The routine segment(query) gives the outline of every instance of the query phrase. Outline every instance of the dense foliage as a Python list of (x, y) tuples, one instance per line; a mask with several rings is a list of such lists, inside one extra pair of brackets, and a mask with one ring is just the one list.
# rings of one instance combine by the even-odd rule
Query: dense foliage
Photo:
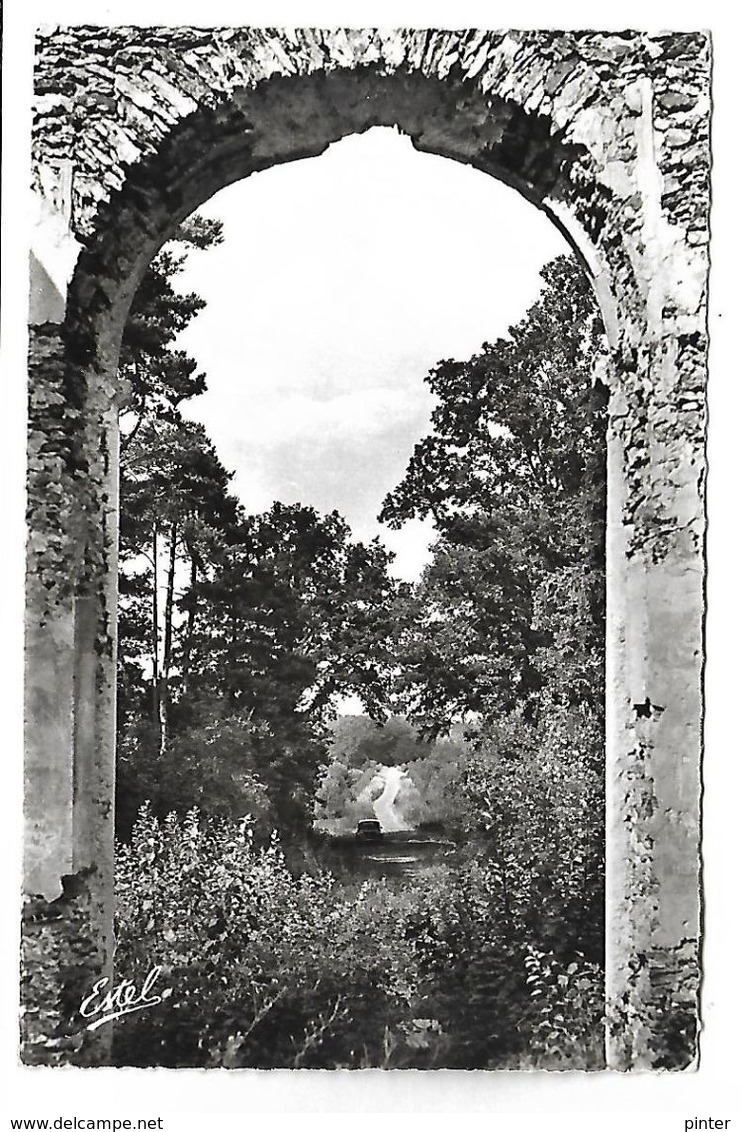
[(597, 1067), (600, 1063), (600, 969), (577, 952), (541, 950), (519, 932), (503, 904), (500, 874), (491, 863), (472, 860), (456, 871), (431, 870), (423, 885), (392, 888), (383, 881), (344, 886), (327, 873), (294, 875), (288, 868), (276, 840), (256, 848), (248, 823), (199, 821), (197, 813), (160, 822), (144, 810), (129, 845), (120, 848), (117, 877), (117, 964), (141, 985), (153, 965), (161, 968), (155, 991), (167, 995), (159, 1005), (118, 1021), (116, 1032), (115, 1060), (128, 1065), (337, 1068), (388, 1067)]
[[(491, 718), (519, 706), (534, 712), (537, 694), (557, 678), (573, 704), (592, 699), (594, 710), (601, 711), (604, 590), (605, 403), (603, 388), (595, 382), (595, 364), (602, 345), (602, 328), (589, 282), (575, 262), (563, 256), (543, 269), (544, 287), (537, 303), (510, 333), (465, 362), (443, 360), (426, 378), (437, 399), (430, 433), (417, 445), (402, 483), (386, 499), (380, 517), (396, 527), (412, 517), (433, 517), (437, 532), (433, 558), (411, 602), (400, 654), (398, 706), (433, 733), (449, 731), (452, 718)], [(573, 662), (593, 675), (588, 688), (582, 671), (555, 673), (548, 656), (568, 620), (577, 649), (560, 650), (568, 667)]]
[(276, 504), (263, 515), (248, 515), (230, 491), (231, 474), (223, 467), (203, 427), (184, 418), (181, 406), (206, 388), (193, 360), (173, 343), (204, 303), (196, 295), (180, 295), (174, 283), (189, 250), (209, 248), (221, 238), (218, 225), (191, 219), (151, 264), (132, 308), (122, 350), (122, 370), (131, 388), (131, 401), (122, 417), (118, 717), (117, 833), (128, 838), (138, 808), (148, 799), (159, 816), (197, 806), (214, 815), (252, 813), (291, 836), (309, 827), (317, 768), (326, 758), (327, 729), (337, 696), (355, 693), (374, 718), (383, 718), (388, 703), (403, 588), (389, 575), (389, 556), (378, 542), (359, 543), (338, 513), (322, 516), (309, 506)]
[[(598, 1067), (602, 1063), (603, 845), (604, 397), (593, 376), (603, 337), (589, 286), (577, 264), (562, 257), (544, 270), (544, 291), (522, 322), (466, 362), (442, 361), (427, 377), (437, 400), (430, 433), (416, 448), (402, 484), (385, 500), (382, 515), (392, 525), (431, 515), (437, 528), (431, 563), (414, 587), (394, 580), (391, 558), (378, 542), (358, 543), (340, 514), (277, 503), (263, 515), (246, 515), (204, 429), (184, 419), (180, 406), (204, 389), (204, 377), (174, 341), (202, 304), (173, 285), (186, 253), (219, 241), (219, 226), (190, 221), (154, 261), (132, 309), (121, 358), (133, 395), (123, 422), (117, 820), (117, 966), (139, 983), (155, 964), (168, 995), (159, 1006), (118, 1023), (116, 1057), (121, 1064), (335, 1067)], [(346, 834), (371, 815), (390, 767), (400, 783), (395, 803), (411, 828), (443, 831), (452, 851), (411, 881), (365, 880), (326, 872), (316, 830)], [(338, 699), (358, 696), (366, 715), (336, 718)]]

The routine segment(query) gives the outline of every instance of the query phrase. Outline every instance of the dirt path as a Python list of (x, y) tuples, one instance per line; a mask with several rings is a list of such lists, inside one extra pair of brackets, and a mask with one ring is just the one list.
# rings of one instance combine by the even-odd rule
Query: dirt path
[(382, 825), (384, 832), (397, 832), (412, 828), (394, 804), (399, 791), (402, 780), (406, 777), (406, 773), (398, 767), (384, 767), (379, 773), (378, 778), (384, 780), (384, 788), (382, 792), (373, 803), (374, 813)]

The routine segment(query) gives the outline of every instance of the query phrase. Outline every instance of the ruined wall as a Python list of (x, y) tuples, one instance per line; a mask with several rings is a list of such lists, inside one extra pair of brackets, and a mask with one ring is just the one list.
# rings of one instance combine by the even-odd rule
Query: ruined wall
[[(416, 147), (471, 164), (506, 182), (550, 215), (572, 242), (595, 282), (613, 352), (609, 440), (607, 805), (609, 1061), (615, 1068), (678, 1067), (693, 1059), (698, 933), (697, 857), (701, 663), (706, 246), (708, 235), (709, 44), (703, 35), (450, 31), (64, 28), (40, 34), (35, 78), (34, 177), (40, 216), (33, 274), (30, 388), (27, 841), (27, 886), (36, 920), (59, 925), (27, 936), (31, 971), (52, 970), (55, 929), (66, 947), (79, 931), (90, 975), (110, 965), (115, 600), (117, 350), (128, 305), (147, 262), (181, 219), (222, 186), (273, 164), (322, 152), (334, 139), (377, 125), (393, 125), (410, 135)], [(28, 981), (35, 1021), (34, 1060), (77, 1025), (61, 980), (52, 996), (68, 1013), (48, 1007), (50, 976)], [(53, 905), (70, 886), (81, 884), (93, 918), (53, 917)], [(81, 1043), (80, 1058), (106, 1057)]]

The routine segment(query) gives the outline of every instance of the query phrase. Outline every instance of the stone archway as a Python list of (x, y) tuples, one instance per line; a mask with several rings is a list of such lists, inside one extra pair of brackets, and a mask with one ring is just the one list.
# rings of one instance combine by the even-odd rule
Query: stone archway
[(118, 348), (128, 306), (148, 261), (181, 219), (225, 184), (280, 162), (318, 154), (337, 138), (378, 125), (393, 125), (411, 136), (415, 147), (471, 164), (510, 184), (551, 217), (577, 249), (594, 281), (612, 346), (608, 533), (607, 932), (608, 1064), (616, 1069), (684, 1066), (694, 1059), (699, 937), (698, 828), (703, 595), (705, 315), (708, 221), (709, 44), (703, 35), (448, 31), (61, 28), (39, 37), (33, 167), (39, 220), (32, 264), (26, 714), (26, 1060), (49, 1063), (105, 1061), (105, 1037), (86, 1034), (77, 1010), (82, 996), (111, 963), (116, 579)]

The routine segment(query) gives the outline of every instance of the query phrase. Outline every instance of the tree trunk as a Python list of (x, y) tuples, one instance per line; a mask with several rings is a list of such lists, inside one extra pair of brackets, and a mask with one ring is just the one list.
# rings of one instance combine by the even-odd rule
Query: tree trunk
[(157, 540), (158, 532), (157, 523), (154, 521), (152, 531), (152, 561), (153, 565), (152, 582), (152, 613), (151, 636), (152, 664), (152, 721), (159, 735), (160, 720), (159, 695), (160, 691), (159, 664), (158, 656), (159, 650), (159, 627), (157, 558), (158, 544)]
[(174, 586), (176, 559), (177, 537), (177, 525), (174, 521), (171, 526), (165, 609), (163, 663), (160, 684), (161, 685), (159, 698), (160, 720), (159, 749), (162, 755), (169, 737), (169, 698), (170, 690), (169, 683), (172, 655), (173, 630)]
[[(196, 614), (195, 604), (191, 601), (188, 612), (183, 649), (183, 675), (182, 682), (184, 698), (188, 696), (190, 689), (190, 679), (191, 653)], [(191, 599), (197, 582), (197, 568), (195, 556), (191, 553), (190, 564), (190, 587)]]

